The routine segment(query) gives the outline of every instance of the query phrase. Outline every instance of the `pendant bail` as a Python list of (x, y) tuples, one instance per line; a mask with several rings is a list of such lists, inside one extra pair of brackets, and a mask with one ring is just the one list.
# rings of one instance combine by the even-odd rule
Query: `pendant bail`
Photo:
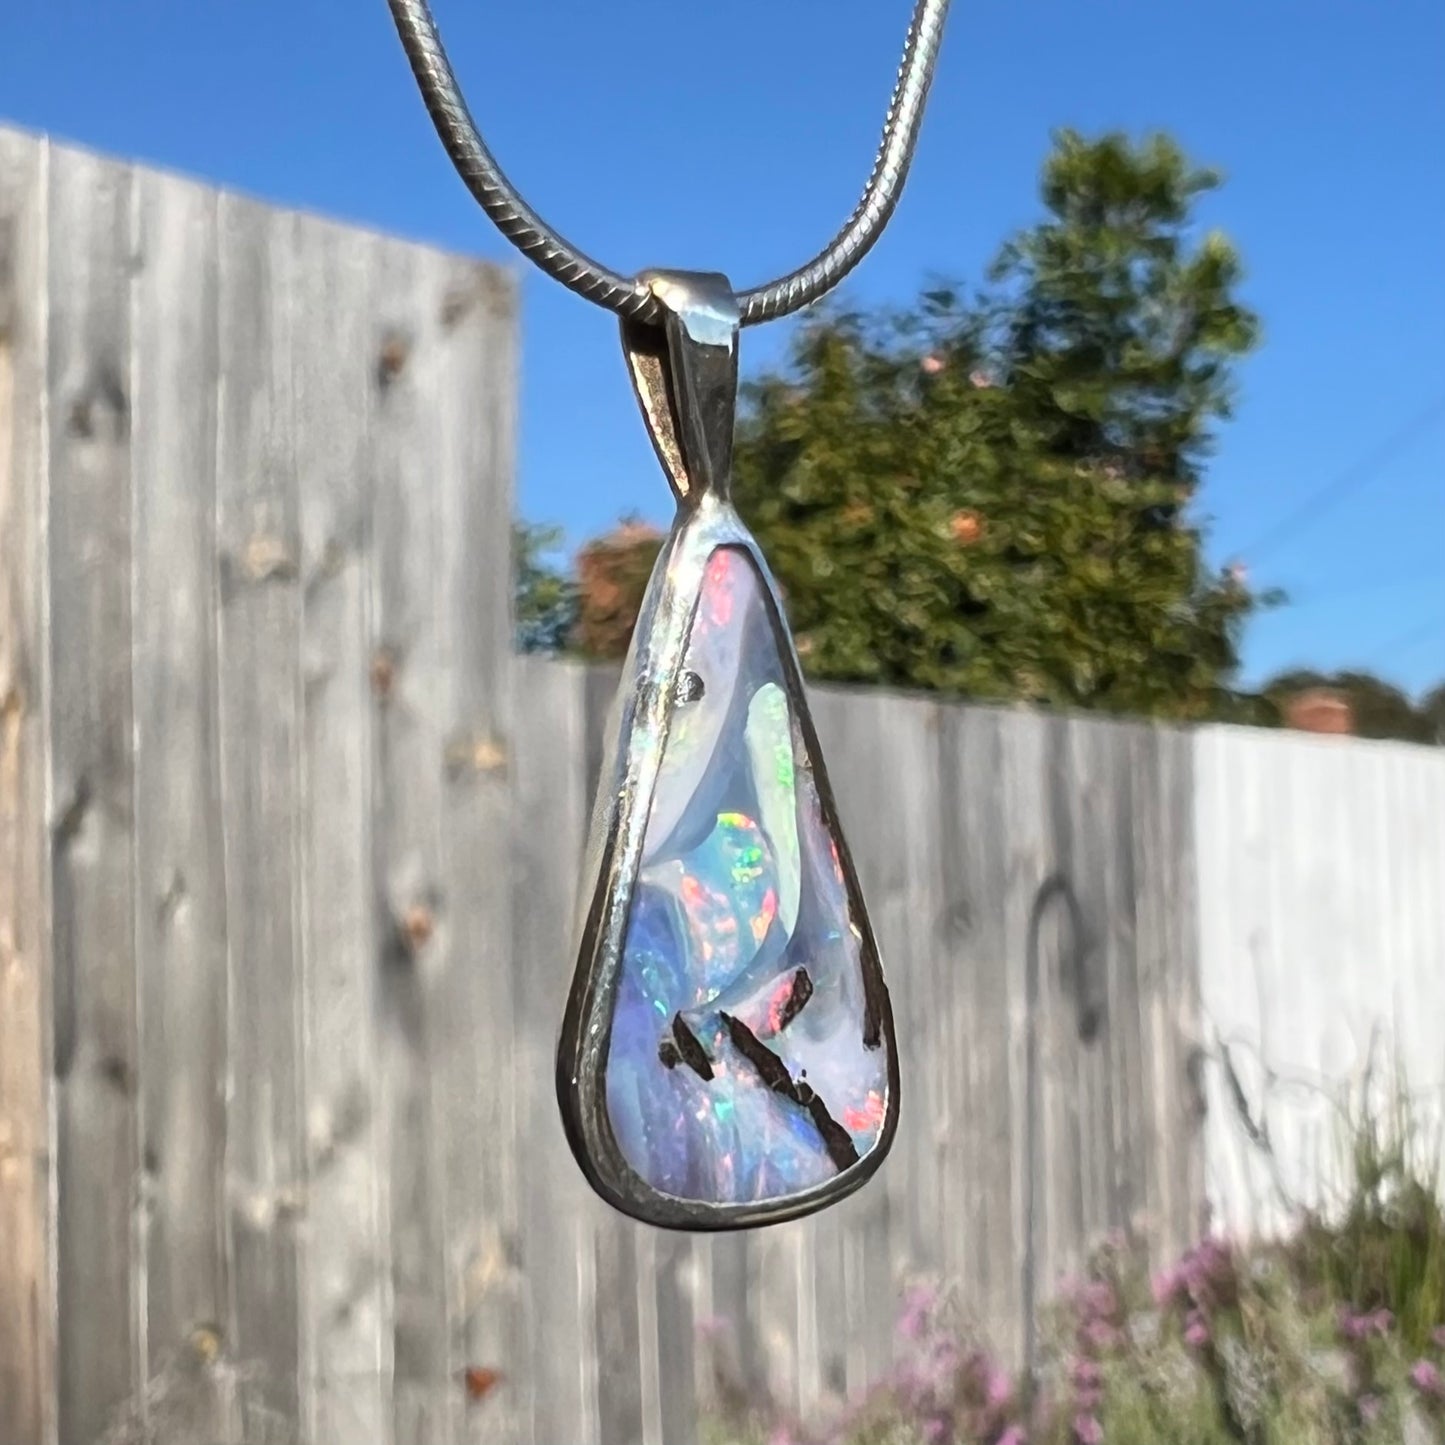
[(695, 506), (705, 494), (726, 501), (729, 494), (738, 383), (739, 306), (728, 279), (717, 272), (649, 271), (640, 277), (660, 303), (664, 318), (661, 326), (622, 320), (622, 341), (637, 398), (656, 451), (679, 505)]

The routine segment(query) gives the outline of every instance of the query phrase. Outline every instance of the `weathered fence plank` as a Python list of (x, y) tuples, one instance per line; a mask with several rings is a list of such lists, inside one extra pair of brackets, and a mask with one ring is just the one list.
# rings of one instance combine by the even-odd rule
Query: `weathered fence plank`
[[(156, 1377), (179, 1351), (221, 1343), (230, 1312), (225, 1217), (227, 974), (216, 684), (216, 384), (218, 379), (216, 193), (206, 188), (137, 171), (137, 266), (133, 283), (134, 332), (132, 394), (135, 770), (135, 912), (138, 961), (148, 1376)], [(148, 1425), (160, 1445), (193, 1439), (198, 1430), (217, 1440), (226, 1438), (228, 1399), (214, 1372), (196, 1371), (186, 1400), (164, 1400)]]
[(304, 1033), (306, 1266), (301, 1289), (303, 1423), (306, 1445), (387, 1444), (392, 1438), (389, 1311), (390, 1243), (381, 1209), (382, 1139), (377, 1092), (377, 975), (370, 830), (372, 777), (369, 606), (371, 575), (370, 413), (375, 363), (370, 309), (377, 245), (369, 236), (305, 217), (296, 236), (296, 287), (304, 319), (296, 326), (292, 370), (303, 592), (301, 774), (304, 781), (300, 870)]
[(656, 1414), (652, 1426), (660, 1445), (692, 1445), (698, 1433), (696, 1283), (698, 1267), (697, 1238), (679, 1234), (651, 1232), (654, 1254), (651, 1286), (654, 1293), (653, 1315), (657, 1342)]
[(1008, 948), (1006, 900), (1011, 896), (1008, 816), (1002, 787), (1006, 715), (995, 711), (942, 709), (935, 765), (943, 891), (936, 946), (936, 969), (951, 986), (939, 991), (933, 1059), (927, 1074), (941, 1112), (930, 1137), (939, 1159), (936, 1187), (918, 1224), (922, 1233), (911, 1256), (916, 1267), (926, 1267), (928, 1230), (939, 1236), (935, 1268), (959, 1289), (968, 1319), (988, 1323), (1000, 1346), (1008, 1343), (1018, 1311), (1017, 1270), (1023, 1223), (1012, 1163), (1017, 1104), (1015, 1060), (1022, 1037), (1022, 976)]
[[(497, 546), (497, 528), (511, 516), (516, 298), (512, 277), (479, 263), (452, 260), (439, 270), (428, 319), (436, 337), (428, 410), (437, 440), (431, 483), (439, 498), (440, 543), (435, 595), (442, 629), (447, 692), (445, 778), (442, 799), (442, 945), (431, 1066), (445, 1105), (443, 1203), (447, 1225), (451, 1376), (479, 1366), (515, 1376), (525, 1358), (517, 1159), (519, 1139), (514, 1080), (515, 1003), (510, 951), (511, 582), (508, 550)], [(461, 1439), (511, 1442), (518, 1433), (513, 1396), (503, 1390), (465, 1409)]]
[(601, 1208), (584, 1184), (571, 1156), (555, 1108), (555, 1039), (571, 971), (575, 898), (590, 804), (585, 780), (585, 669), (575, 665), (519, 658), (514, 679), (515, 696), (525, 707), (526, 723), (514, 729), (512, 840), (513, 853), (512, 968), (518, 1022), (514, 1063), (519, 1116), (532, 1126), (517, 1156), (522, 1180), (523, 1256), (526, 1284), (526, 1356), (518, 1373), (500, 1387), (515, 1397), (532, 1433), (523, 1445), (599, 1439), (592, 1321), (594, 1301), (589, 1281), (593, 1227)]
[(46, 230), (48, 146), (29, 137), (0, 130), (0, 1035), (0, 1391), (0, 1439), (23, 1445), (50, 1445), (55, 1439), (55, 1310), (50, 1209), (52, 1173), (49, 1101), (52, 1025), (50, 1010), (52, 947), (45, 812), (50, 742), (46, 702), (48, 657), (45, 617), (48, 586), (45, 532), (49, 503), (44, 430), (47, 338)]
[(367, 360), (374, 369), (372, 534), (373, 548), (371, 681), (375, 714), (373, 817), (373, 874), (377, 900), (376, 973), (380, 987), (380, 1041), (390, 1229), (395, 1439), (454, 1443), (461, 1387), (449, 1377), (447, 1242), (443, 1207), (439, 1085), (429, 1065), (437, 1023), (440, 956), (437, 919), (442, 903), (442, 791), (446, 732), (443, 709), (447, 681), (435, 590), (440, 544), (436, 425), (430, 409), (439, 371), (435, 358), (436, 262), (401, 243), (382, 242), (377, 262), (375, 331)]
[[(965, 1126), (957, 1107), (957, 1067), (968, 1052), (952, 1053), (957, 1008), (969, 978), (951, 966), (946, 925), (952, 881), (945, 875), (938, 794), (942, 708), (916, 700), (901, 718), (876, 717), (870, 745), (889, 757), (889, 766), (876, 770), (877, 787), (888, 790), (888, 802), (875, 792), (858, 822), (854, 849), (869, 858), (875, 849), (900, 871), (891, 884), (900, 906), (896, 917), (888, 919), (884, 961), (899, 960), (903, 970), (889, 969), (901, 1054), (904, 1124), (897, 1147), (904, 1164), (885, 1175), (890, 1204), (890, 1242), (894, 1276), (886, 1292), (893, 1299), (911, 1266), (945, 1273), (969, 1224), (964, 1200), (957, 1199), (953, 1219), (941, 1213), (947, 1139)], [(937, 1066), (918, 1070), (919, 1046)], [(875, 1317), (892, 1329), (892, 1311), (876, 1310)], [(914, 959), (932, 959), (931, 967), (912, 966)]]
[(301, 605), (293, 356), (299, 309), (306, 303), (297, 278), (297, 217), (222, 195), (218, 223), (219, 344), (223, 363), (217, 426), (218, 543), (222, 586), (218, 644), (219, 725), (230, 996), (227, 1172), (230, 1238), (234, 1263), (234, 1350), (257, 1375), (247, 1394), (247, 1424), (255, 1433), (275, 1421), (299, 1420), (299, 1284), (305, 1160), (302, 1140), (301, 969), (299, 934)]
[(131, 647), (131, 360), (132, 170), (128, 166), (57, 148), (50, 152), (48, 239), (50, 533), (52, 883), (54, 906), (56, 1134), (58, 1181), (59, 1431), (62, 1441), (95, 1439), (110, 1414), (143, 1383), (145, 1353), (138, 1229), (139, 1145), (136, 945), (133, 910)]
[(841, 825), (855, 862), (890, 990), (900, 1057), (902, 1108), (899, 1137), (885, 1175), (836, 1209), (843, 1231), (841, 1311), (819, 1322), (823, 1346), (844, 1358), (849, 1392), (860, 1393), (891, 1364), (901, 1255), (910, 1234), (910, 1193), (931, 1169), (931, 1082), (917, 1067), (921, 1049), (930, 1049), (935, 1020), (930, 1002), (937, 983), (937, 969), (904, 962), (932, 957), (940, 882), (931, 776), (937, 721), (936, 705), (915, 699), (886, 699), (881, 693), (861, 698), (830, 689), (811, 699), (825, 765), (836, 789)]
[(1081, 1211), (1071, 1245), (1081, 1252), (1106, 1232), (1114, 1221), (1129, 1219), (1129, 1204), (1121, 1197), (1119, 1164), (1112, 1146), (1126, 1147), (1116, 1112), (1116, 1086), (1128, 1082), (1114, 1077), (1112, 1054), (1126, 1032), (1111, 1007), (1118, 972), (1132, 967), (1132, 924), (1114, 908), (1114, 885), (1119, 854), (1128, 837), (1127, 800), (1121, 794), (1121, 756), (1127, 762), (1125, 729), (1101, 728), (1097, 722), (1071, 718), (1064, 729), (1064, 749), (1049, 782), (1054, 792), (1059, 862), (1080, 900), (1083, 917), (1078, 975), (1071, 998), (1066, 969), (1061, 976), (1060, 1032), (1071, 1044), (1078, 1089), (1070, 1091), (1068, 1078), (1049, 1081), (1077, 1098), (1079, 1110), (1075, 1125)]
[[(1035, 1072), (1038, 1188), (1035, 1197), (1043, 1206), (1033, 1223), (1038, 1235), (1039, 1284), (1044, 1298), (1077, 1261), (1072, 1246), (1086, 1236), (1088, 1216), (1088, 1156), (1082, 1127), (1089, 1118), (1087, 1088), (1093, 1079), (1085, 1049), (1090, 987), (1099, 967), (1096, 915), (1085, 897), (1075, 867), (1075, 816), (1067, 786), (1073, 729), (1069, 718), (1047, 717), (1037, 733), (1038, 750), (1024, 764), (1039, 771), (1027, 781), (1037, 809), (1022, 816), (1036, 870), (1031, 893), (1033, 933), (1026, 934), (1021, 956), (1026, 969), (1036, 969), (1034, 1001), (1030, 1014), (1041, 1043)], [(1091, 780), (1081, 773), (1080, 790), (1088, 804)]]
[(1204, 1121), (1198, 1084), (1200, 928), (1194, 862), (1195, 838), (1194, 739), (1182, 731), (1138, 728), (1132, 732), (1133, 823), (1130, 831), (1142, 1061), (1139, 1086), (1143, 1094), (1147, 1143), (1142, 1154), (1143, 1212), (1139, 1233), (1159, 1261), (1176, 1259), (1204, 1226)]

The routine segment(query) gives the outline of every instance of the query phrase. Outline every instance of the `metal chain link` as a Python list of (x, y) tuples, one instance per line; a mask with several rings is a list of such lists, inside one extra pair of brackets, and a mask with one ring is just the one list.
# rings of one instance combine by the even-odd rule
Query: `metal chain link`
[[(651, 322), (660, 319), (660, 307), (645, 283), (616, 274), (586, 255), (549, 226), (520, 196), (487, 148), (468, 109), (426, 0), (387, 0), (401, 40), (436, 131), (464, 183), (503, 235), (545, 272), (581, 296), (628, 319)], [(846, 224), (815, 258), (782, 278), (738, 294), (742, 324), (748, 325), (788, 315), (820, 298), (845, 277), (874, 245), (895, 208), (913, 156), (950, 0), (916, 0), (877, 155), (862, 196)]]

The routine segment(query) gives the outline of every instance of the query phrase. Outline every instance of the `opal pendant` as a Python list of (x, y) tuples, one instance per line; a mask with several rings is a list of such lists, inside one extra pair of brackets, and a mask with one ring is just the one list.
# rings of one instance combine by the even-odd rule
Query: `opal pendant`
[(767, 564), (727, 498), (737, 377), (738, 314), (730, 288), (722, 277), (660, 273), (648, 278), (667, 318), (661, 328), (624, 323), (624, 344), (643, 411), (680, 508), (651, 578), (609, 725), (583, 880), (578, 959), (559, 1046), (558, 1089), (564, 1123), (578, 1162), (598, 1194), (628, 1215), (662, 1226), (695, 1229), (749, 1228), (807, 1214), (851, 1193), (880, 1166), (896, 1129), (899, 1087), (892, 1017), (876, 949), (806, 706), (799, 665)]

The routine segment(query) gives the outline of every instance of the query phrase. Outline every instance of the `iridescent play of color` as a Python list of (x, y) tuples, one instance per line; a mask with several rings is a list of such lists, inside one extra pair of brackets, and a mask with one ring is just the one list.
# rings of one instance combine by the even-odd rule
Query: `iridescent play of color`
[(712, 554), (695, 612), (648, 820), (641, 873), (632, 900), (606, 1065), (606, 1097), (612, 1130), (626, 1163), (654, 1190), (678, 1198), (722, 1203), (771, 1201), (823, 1184), (875, 1148), (886, 1112), (889, 1045), (867, 1010), (860, 939), (797, 719), (789, 706), (773, 618), (757, 570), (746, 552), (725, 546)]

